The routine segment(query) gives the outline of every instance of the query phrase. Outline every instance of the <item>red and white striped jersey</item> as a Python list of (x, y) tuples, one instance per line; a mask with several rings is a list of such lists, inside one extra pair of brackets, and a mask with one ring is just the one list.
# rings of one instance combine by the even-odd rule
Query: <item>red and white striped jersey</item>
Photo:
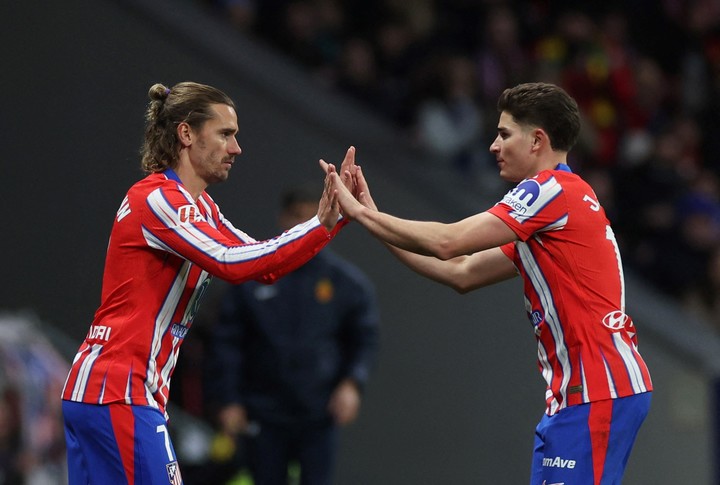
[(506, 255), (512, 259), (524, 281), (525, 306), (534, 327), (538, 345), (538, 366), (548, 386), (546, 391), (547, 414), (552, 415), (567, 406), (636, 394), (653, 390), (647, 366), (638, 352), (636, 330), (632, 320), (625, 312), (625, 293), (623, 269), (617, 243), (609, 222), (592, 188), (563, 163), (554, 170), (547, 170), (520, 183), (489, 211), (504, 221), (517, 235), (520, 240), (501, 247)]
[(204, 192), (195, 202), (172, 169), (161, 173), (151, 174), (131, 187), (118, 210), (113, 226), (107, 251), (100, 304), (88, 333), (75, 357), (62, 394), (62, 399), (95, 404), (121, 403), (152, 406), (165, 413), (171, 378), (181, 344), (191, 326), (204, 293), (213, 275), (236, 284), (254, 279), (269, 283), (304, 264), (329, 242), (341, 224), (330, 234), (316, 217), (285, 232), (276, 238), (259, 242), (234, 227), (223, 216), (210, 196)]

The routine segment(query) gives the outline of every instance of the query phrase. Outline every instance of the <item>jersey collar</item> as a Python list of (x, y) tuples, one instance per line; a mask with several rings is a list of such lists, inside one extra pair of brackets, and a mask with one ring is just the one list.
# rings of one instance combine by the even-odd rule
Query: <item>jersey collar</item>
[(563, 171), (572, 173), (572, 171), (570, 167), (566, 164), (562, 163), (559, 163), (555, 168), (555, 170)]
[(168, 168), (163, 172), (168, 179), (173, 180), (177, 182), (182, 185), (182, 182), (179, 177), (173, 169), (169, 168)]

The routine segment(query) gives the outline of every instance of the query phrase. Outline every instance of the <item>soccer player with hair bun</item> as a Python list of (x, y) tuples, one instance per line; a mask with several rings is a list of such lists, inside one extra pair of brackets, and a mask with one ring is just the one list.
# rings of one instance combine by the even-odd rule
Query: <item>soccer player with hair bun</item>
[[(226, 180), (241, 149), (237, 141), (238, 125), (234, 102), (224, 93), (213, 87), (192, 82), (182, 82), (170, 88), (158, 83), (150, 87), (141, 167), (149, 174), (129, 189), (116, 214), (107, 250), (100, 305), (77, 353), (62, 393), (70, 484), (182, 484), (182, 478), (167, 427), (166, 408), (171, 378), (179, 352), (212, 276), (237, 284), (252, 280), (271, 283), (304, 264), (328, 244), (343, 224), (334, 190), (330, 189), (327, 174), (336, 172), (332, 165), (322, 164), (327, 180), (315, 216), (268, 240), (257, 241), (227, 221), (205, 189), (208, 185)], [(345, 160), (345, 171), (352, 172), (352, 147)]]

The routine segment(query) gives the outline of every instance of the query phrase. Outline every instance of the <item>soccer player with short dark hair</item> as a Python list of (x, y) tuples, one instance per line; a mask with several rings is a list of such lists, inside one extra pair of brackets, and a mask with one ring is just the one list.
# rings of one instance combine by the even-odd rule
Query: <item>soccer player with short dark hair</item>
[(504, 90), (498, 102), (499, 119), (497, 136), (489, 148), (496, 158), (501, 179), (519, 184), (490, 209), (451, 224), (400, 219), (377, 210), (360, 167), (355, 166), (345, 175), (352, 175), (357, 183), (358, 201), (346, 190), (335, 173), (329, 175), (338, 191), (344, 214), (362, 224), (403, 262), (418, 273), (463, 293), (520, 275), (524, 280), (525, 306), (538, 342), (538, 366), (547, 384), (545, 414), (537, 427), (530, 485), (582, 485), (619, 484), (637, 434), (649, 410), (652, 384), (648, 369), (638, 351), (635, 325), (625, 310), (625, 289), (621, 258), (613, 231), (594, 190), (567, 165), (567, 154), (578, 138), (581, 123), (577, 104), (564, 90), (550, 83), (526, 83)]

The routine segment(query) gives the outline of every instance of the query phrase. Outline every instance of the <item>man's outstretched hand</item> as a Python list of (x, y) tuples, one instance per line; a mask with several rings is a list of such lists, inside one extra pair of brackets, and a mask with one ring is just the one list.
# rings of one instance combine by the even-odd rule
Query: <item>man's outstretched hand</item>
[[(337, 171), (343, 184), (350, 192), (353, 196), (357, 196), (356, 183), (354, 178), (357, 168), (355, 161), (355, 154), (356, 150), (354, 146), (350, 146), (347, 151), (339, 170)], [(333, 166), (321, 159), (320, 164), (325, 173), (328, 174), (328, 167)]]
[(328, 231), (332, 231), (337, 223), (340, 215), (340, 208), (334, 181), (339, 179), (337, 174), (333, 165), (326, 164), (323, 168), (326, 174), (323, 191), (322, 195), (319, 202), (317, 215), (321, 223)]
[(344, 216), (352, 219), (356, 218), (364, 208), (364, 207), (376, 211), (377, 207), (370, 193), (369, 187), (360, 166), (355, 164), (355, 147), (351, 146), (348, 150), (344, 159), (341, 165), (340, 171), (335, 170), (335, 166), (320, 159), (320, 164), (326, 174), (326, 182), (330, 184), (330, 190), (334, 191), (336, 197), (340, 205), (340, 211)]

